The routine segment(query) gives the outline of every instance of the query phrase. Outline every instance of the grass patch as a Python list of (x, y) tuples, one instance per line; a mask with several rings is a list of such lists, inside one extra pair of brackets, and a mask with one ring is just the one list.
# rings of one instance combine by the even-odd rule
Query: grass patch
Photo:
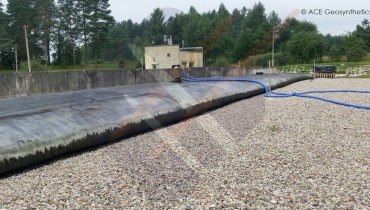
[(370, 61), (370, 53), (367, 53), (367, 56), (363, 59), (366, 61)]
[(358, 78), (369, 78), (370, 80), (370, 75), (360, 75), (362, 76), (358, 76)]
[(119, 62), (114, 62), (98, 63), (96, 67), (95, 64), (95, 63), (91, 61), (86, 65), (73, 65), (55, 66), (51, 66), (52, 70), (57, 71), (63, 71), (76, 70), (74, 71), (83, 70), (129, 70), (133, 70), (137, 69), (137, 62), (132, 60), (126, 60), (125, 63), (120, 66)]
[(275, 124), (271, 126), (268, 126), (268, 130), (271, 132), (276, 133), (274, 132), (279, 132), (281, 129), (279, 125)]
[(0, 73), (14, 73), (17, 71), (13, 70), (0, 70)]
[(117, 63), (105, 63), (101, 64), (98, 64), (96, 68), (95, 64), (79, 65), (67, 65), (55, 66), (51, 66), (51, 69), (54, 71), (68, 71), (87, 70), (92, 70), (96, 69), (103, 70), (118, 70), (119, 68)]
[[(363, 61), (359, 62), (340, 62), (316, 63), (316, 65), (335, 65), (337, 68), (337, 74), (349, 74), (359, 69), (360, 68), (367, 67), (367, 69), (370, 65), (370, 61)], [(287, 65), (278, 67), (278, 71), (282, 73), (307, 73), (307, 74), (311, 72), (313, 68), (313, 63), (309, 64), (301, 64)]]

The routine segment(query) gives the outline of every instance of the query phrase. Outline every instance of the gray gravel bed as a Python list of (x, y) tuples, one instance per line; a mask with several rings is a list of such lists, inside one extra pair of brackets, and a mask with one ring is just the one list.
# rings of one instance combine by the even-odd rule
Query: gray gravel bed
[[(260, 96), (238, 102), (177, 124), (123, 140), (117, 143), (53, 162), (0, 180), (0, 209), (160, 209), (369, 209), (370, 197), (370, 111), (356, 109), (326, 103), (321, 101), (299, 98), (272, 99)], [(286, 92), (325, 89), (370, 89), (370, 79), (317, 79), (316, 80), (299, 82), (278, 90)], [(318, 94), (334, 99), (358, 103), (370, 106), (370, 96), (362, 94)]]

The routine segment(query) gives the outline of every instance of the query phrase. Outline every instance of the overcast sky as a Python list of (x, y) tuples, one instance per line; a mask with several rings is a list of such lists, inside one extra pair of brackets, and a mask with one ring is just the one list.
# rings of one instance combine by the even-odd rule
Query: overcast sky
[[(267, 14), (274, 10), (279, 14), (280, 18), (284, 19), (287, 16), (292, 15), (301, 20), (307, 20), (315, 23), (323, 34), (330, 33), (334, 35), (339, 35), (355, 30), (357, 24), (360, 24), (364, 18), (370, 19), (370, 1), (366, 0), (348, 0), (344, 1), (326, 0), (263, 0), (259, 1), (265, 6)], [(170, 7), (178, 9), (187, 13), (191, 5), (195, 7), (198, 12), (206, 12), (214, 9), (218, 9), (219, 5), (223, 2), (229, 12), (236, 8), (240, 9), (244, 7), (251, 8), (258, 0), (182, 0), (135, 0), (131, 1), (121, 0), (110, 0), (112, 13), (117, 21), (131, 19), (135, 22), (140, 22), (149, 15), (156, 8)], [(345, 10), (354, 9), (359, 10), (363, 9), (368, 10), (368, 15), (326, 15), (324, 11), (328, 9), (331, 10)], [(323, 15), (303, 15), (301, 11), (304, 9), (308, 10), (313, 9), (322, 9)]]
[[(260, 0), (265, 7), (267, 14), (274, 10), (277, 12), (282, 19), (288, 16), (293, 16), (301, 20), (307, 20), (316, 24), (321, 32), (324, 34), (330, 33), (334, 35), (339, 35), (355, 30), (357, 24), (360, 24), (364, 18), (370, 19), (370, 1), (366, 0), (347, 0), (343, 1), (327, 0)], [(153, 11), (157, 7), (161, 8), (166, 7), (174, 8), (188, 13), (190, 6), (194, 6), (198, 12), (207, 12), (218, 8), (222, 1), (230, 13), (231, 11), (236, 8), (240, 9), (244, 7), (251, 8), (258, 0), (181, 0), (134, 0), (130, 1), (126, 0), (110, 0), (112, 14), (117, 21), (132, 19), (135, 22), (141, 22), (143, 19), (148, 17)], [(352, 15), (331, 15), (325, 14), (326, 11), (331, 10), (351, 10), (349, 9), (362, 10), (362, 9), (367, 10), (368, 14)], [(322, 9), (322, 15), (303, 15), (301, 11), (305, 10), (309, 11), (311, 9)], [(6, 0), (1, 1), (6, 5)]]

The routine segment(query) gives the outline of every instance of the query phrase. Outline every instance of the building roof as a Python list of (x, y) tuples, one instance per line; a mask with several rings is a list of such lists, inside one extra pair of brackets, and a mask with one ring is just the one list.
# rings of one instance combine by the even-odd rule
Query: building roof
[(152, 45), (150, 46), (145, 46), (145, 48), (149, 48), (160, 47), (179, 47), (179, 45)]
[(203, 47), (187, 47), (185, 48), (180, 48), (180, 51), (188, 51), (199, 52), (203, 52)]

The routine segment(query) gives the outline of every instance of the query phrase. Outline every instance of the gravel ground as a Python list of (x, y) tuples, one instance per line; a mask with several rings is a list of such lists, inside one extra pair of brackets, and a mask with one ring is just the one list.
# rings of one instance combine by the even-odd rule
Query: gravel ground
[[(314, 100), (298, 98), (268, 99), (260, 96), (241, 101), (174, 125), (127, 139), (123, 141), (50, 163), (0, 180), (0, 209), (114, 209), (298, 209), (369, 209), (370, 197), (370, 111), (349, 108)], [(318, 79), (314, 81), (303, 81), (278, 90), (281, 91), (300, 91), (318, 89), (370, 89), (370, 79)], [(331, 98), (370, 106), (370, 96), (361, 94), (325, 94)]]

